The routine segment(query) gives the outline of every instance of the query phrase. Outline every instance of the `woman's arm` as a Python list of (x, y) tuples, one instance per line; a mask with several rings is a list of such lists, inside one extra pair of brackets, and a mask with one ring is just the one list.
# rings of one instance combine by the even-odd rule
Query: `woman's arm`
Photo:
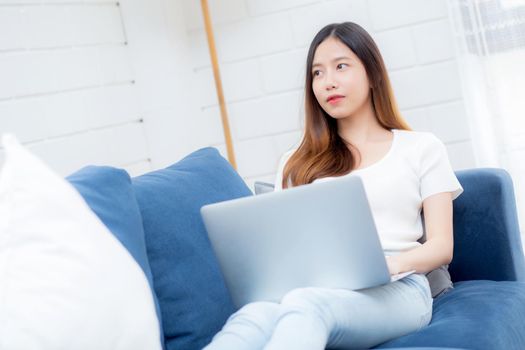
[(425, 273), (431, 271), (444, 264), (448, 264), (452, 261), (453, 253), (453, 229), (452, 214), (453, 216), (452, 195), (449, 191), (432, 195), (425, 199), (423, 203), (423, 209), (427, 240), (423, 245), (398, 255), (389, 257), (387, 263), (391, 274), (395, 274), (407, 271), (414, 270), (418, 273)]

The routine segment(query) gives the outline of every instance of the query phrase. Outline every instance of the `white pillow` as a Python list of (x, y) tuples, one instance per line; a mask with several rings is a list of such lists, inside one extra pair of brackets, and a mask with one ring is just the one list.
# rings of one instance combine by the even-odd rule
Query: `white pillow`
[(101, 222), (71, 185), (54, 173), (41, 161), (27, 151), (11, 136), (5, 136), (3, 142), (6, 153), (5, 164), (0, 173), (0, 349), (69, 349), (103, 350), (161, 349), (159, 326), (151, 291), (144, 273), (129, 253)]

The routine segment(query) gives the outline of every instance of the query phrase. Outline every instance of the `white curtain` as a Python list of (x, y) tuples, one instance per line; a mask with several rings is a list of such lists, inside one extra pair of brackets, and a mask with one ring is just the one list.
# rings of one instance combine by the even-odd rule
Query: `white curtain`
[(514, 182), (522, 234), (525, 233), (525, 172), (525, 0), (448, 0), (450, 15), (452, 19), (458, 52), (458, 66), (462, 78), (465, 106), (468, 117), (477, 165), (483, 167), (501, 167), (510, 172)]

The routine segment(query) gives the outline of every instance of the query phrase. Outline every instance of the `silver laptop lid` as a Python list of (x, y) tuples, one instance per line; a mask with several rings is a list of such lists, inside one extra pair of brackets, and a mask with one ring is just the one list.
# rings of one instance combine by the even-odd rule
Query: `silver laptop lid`
[(300, 186), (259, 196), (246, 197), (204, 206), (201, 212), (209, 237), (233, 300), (237, 307), (253, 301), (279, 301), (286, 292), (296, 288), (313, 286), (334, 288), (361, 289), (387, 283), (391, 280), (361, 179), (356, 176), (345, 176), (330, 181)]

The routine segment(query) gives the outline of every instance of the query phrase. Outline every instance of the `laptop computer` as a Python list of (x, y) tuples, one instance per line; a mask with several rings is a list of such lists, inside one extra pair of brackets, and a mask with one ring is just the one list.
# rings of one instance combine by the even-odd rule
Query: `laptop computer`
[(310, 287), (344, 288), (356, 290), (378, 286), (404, 277), (413, 271), (394, 276), (390, 276), (361, 178), (357, 176), (345, 176), (329, 181), (294, 187), (283, 191), (273, 192), (206, 205), (201, 208), (201, 214), (212, 246), (234, 303), (238, 307), (254, 301), (270, 301), (279, 302), (286, 293), (295, 288)]

